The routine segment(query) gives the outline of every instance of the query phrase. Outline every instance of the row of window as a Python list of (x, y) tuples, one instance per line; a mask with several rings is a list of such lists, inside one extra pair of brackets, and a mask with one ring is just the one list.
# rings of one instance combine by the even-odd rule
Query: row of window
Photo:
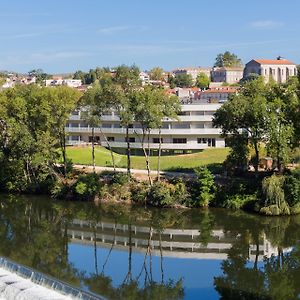
[[(210, 147), (215, 147), (216, 145), (216, 139), (214, 138), (198, 138), (197, 141), (198, 144), (207, 144), (209, 148)], [(172, 141), (173, 144), (186, 144), (187, 142), (187, 138), (173, 138)], [(162, 144), (163, 142), (163, 138), (159, 139), (160, 138), (153, 138), (152, 141), (152, 143), (158, 144), (160, 141), (160, 139)], [(136, 142), (136, 138), (134, 137), (129, 137), (129, 141), (130, 143), (134, 143)], [(107, 137), (107, 141), (112, 142), (114, 142), (116, 138), (112, 137)], [(99, 136), (95, 136), (94, 138), (94, 142), (100, 142), (100, 138)], [(92, 136), (89, 136), (89, 142), (92, 142)], [(125, 138), (125, 142), (127, 142), (127, 138)]]

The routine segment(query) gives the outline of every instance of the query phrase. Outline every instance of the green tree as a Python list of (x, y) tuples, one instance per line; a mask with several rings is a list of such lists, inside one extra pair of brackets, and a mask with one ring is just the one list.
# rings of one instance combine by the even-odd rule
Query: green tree
[(54, 135), (57, 137), (62, 155), (63, 159), (64, 173), (65, 176), (67, 173), (67, 163), (66, 144), (66, 140), (67, 134), (65, 130), (65, 127), (71, 113), (77, 106), (79, 100), (81, 96), (80, 92), (72, 88), (65, 86), (61, 86), (53, 88), (49, 88), (49, 96), (48, 100), (50, 103), (52, 120), (54, 124), (52, 130)]
[(200, 167), (202, 168), (195, 169), (196, 177), (197, 175), (198, 190), (197, 205), (203, 207), (207, 207), (214, 196), (214, 184), (215, 186), (214, 178), (213, 174), (205, 167)]
[(170, 75), (168, 77), (168, 82), (170, 86), (171, 89), (174, 89), (176, 86), (176, 78), (174, 76)]
[(107, 93), (110, 100), (114, 108), (117, 112), (120, 118), (121, 124), (125, 128), (126, 132), (127, 151), (127, 173), (129, 178), (131, 172), (131, 156), (130, 137), (129, 130), (132, 125), (134, 121), (134, 115), (133, 98), (134, 94), (141, 86), (141, 82), (139, 78), (139, 74), (140, 72), (138, 67), (134, 65), (132, 66), (120, 65), (122, 66), (117, 67), (115, 75), (113, 79), (113, 85), (107, 88)]
[[(161, 148), (161, 131), (162, 121), (163, 117), (171, 117), (176, 118), (179, 110), (179, 102), (177, 97), (170, 97), (163, 89), (147, 86), (142, 89), (135, 92), (133, 99), (134, 119), (137, 123), (138, 121), (141, 125), (142, 131), (142, 136), (140, 140), (145, 157), (146, 161), (146, 168), (147, 168), (150, 185), (152, 185), (152, 180), (150, 174), (150, 157), (151, 153), (150, 146), (150, 134), (151, 130), (159, 128), (159, 148)], [(148, 148), (146, 152), (145, 139), (147, 138)], [(161, 152), (159, 151), (159, 157)], [(137, 134), (138, 138), (140, 136)]]
[(149, 73), (150, 74), (150, 78), (151, 80), (155, 80), (159, 81), (163, 80), (163, 76), (164, 70), (162, 68), (158, 67), (155, 67), (151, 69)]
[(175, 75), (175, 83), (177, 87), (185, 88), (192, 87), (193, 85), (193, 80), (191, 75), (189, 74), (182, 73)]
[(282, 176), (273, 175), (265, 178), (262, 183), (262, 186), (265, 197), (264, 207), (260, 210), (262, 213), (274, 215), (286, 214), (290, 214), (290, 210), (288, 205), (285, 199), (285, 196), (283, 187), (285, 178)]
[(209, 77), (204, 73), (200, 72), (202, 73), (199, 73), (196, 79), (196, 86), (200, 88), (201, 89), (205, 89), (209, 87), (210, 81)]
[(51, 75), (46, 73), (41, 69), (35, 69), (30, 71), (29, 70), (28, 75), (34, 77), (32, 76), (36, 77), (36, 82), (39, 84), (43, 84), (46, 79), (50, 79), (52, 77)]
[(83, 105), (82, 115), (83, 119), (85, 119), (92, 129), (92, 153), (93, 169), (95, 173), (95, 127), (99, 127), (100, 132), (105, 141), (106, 145), (110, 151), (114, 170), (115, 172), (115, 165), (114, 154), (111, 147), (109, 142), (101, 127), (101, 118), (105, 112), (109, 111), (112, 107), (112, 103), (108, 101), (109, 98), (107, 93), (107, 89), (99, 84), (99, 80), (93, 83), (92, 87), (88, 89), (82, 97), (82, 101), (81, 105)]
[(242, 66), (242, 62), (240, 58), (235, 54), (230, 52), (231, 51), (226, 51), (223, 53), (221, 53), (217, 55), (215, 62), (215, 67), (238, 67)]
[[(223, 137), (234, 136), (245, 134), (248, 136), (248, 140), (255, 150), (254, 166), (257, 173), (258, 171), (260, 152), (260, 144), (264, 141), (266, 132), (268, 114), (266, 94), (266, 87), (262, 79), (260, 77), (259, 79), (247, 82), (243, 85), (238, 94), (235, 95), (225, 103), (222, 107), (218, 109), (214, 116), (213, 123), (215, 127), (220, 127), (222, 130)], [(234, 148), (232, 148), (233, 152)]]

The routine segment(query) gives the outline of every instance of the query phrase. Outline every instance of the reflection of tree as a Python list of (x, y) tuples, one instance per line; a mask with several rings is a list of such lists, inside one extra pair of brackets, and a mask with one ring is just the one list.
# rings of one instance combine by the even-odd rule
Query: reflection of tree
[[(221, 267), (223, 275), (215, 278), (214, 283), (217, 290), (223, 300), (236, 299), (251, 299), (273, 300), (298, 299), (300, 292), (299, 282), (300, 278), (300, 257), (299, 230), (290, 231), (298, 222), (298, 218), (293, 218), (267, 218), (250, 220), (250, 219), (238, 228), (239, 235), (229, 252), (228, 259), (223, 261)], [(261, 241), (262, 229), (265, 237), (277, 251), (269, 258), (265, 258), (258, 268), (258, 263), (259, 241)], [(256, 244), (256, 256), (253, 263), (250, 262), (247, 253), (249, 250), (249, 241)], [(291, 253), (284, 253), (285, 248), (295, 244), (299, 245), (293, 249)], [(261, 225), (256, 221), (261, 220)], [(245, 223), (248, 223), (246, 227)]]
[[(122, 222), (127, 225), (128, 243), (128, 270), (122, 284), (115, 288), (112, 283), (112, 279), (104, 274), (104, 270), (100, 275), (92, 274), (84, 278), (85, 283), (93, 292), (98, 293), (112, 300), (122, 299), (127, 300), (151, 299), (172, 300), (178, 300), (183, 298), (184, 294), (181, 280), (174, 282), (172, 281), (164, 282), (163, 269), (163, 254), (162, 247), (160, 247), (161, 259), (161, 283), (155, 282), (153, 278), (152, 253), (152, 239), (154, 234), (158, 234), (161, 242), (161, 233), (163, 232), (165, 224), (173, 224), (178, 222), (178, 216), (171, 214), (166, 210), (165, 212), (159, 212), (158, 210), (150, 211), (143, 210), (142, 215), (140, 209), (127, 209), (114, 211), (116, 209), (110, 206), (109, 213), (115, 218), (118, 214), (118, 222)], [(133, 248), (133, 231), (132, 224), (136, 224), (137, 220), (143, 220), (143, 225), (148, 225), (149, 229), (148, 238), (145, 254), (141, 267), (140, 273), (135, 278), (132, 272)], [(106, 259), (105, 264), (108, 262), (109, 254)], [(145, 275), (142, 281), (143, 274)]]
[(0, 254), (9, 258), (17, 262), (77, 286), (79, 285), (78, 274), (76, 270), (68, 261), (68, 240), (66, 237), (66, 230), (68, 221), (70, 217), (68, 210), (63, 206), (56, 206), (49, 203), (38, 201), (25, 201), (21, 198), (7, 197), (5, 202), (1, 202), (0, 211), (0, 237), (1, 241), (0, 246)]

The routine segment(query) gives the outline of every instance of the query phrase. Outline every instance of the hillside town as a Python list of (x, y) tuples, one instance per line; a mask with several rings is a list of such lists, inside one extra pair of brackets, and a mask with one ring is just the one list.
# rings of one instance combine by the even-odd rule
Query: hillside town
[[(238, 92), (240, 83), (250, 78), (262, 76), (267, 84), (270, 80), (280, 84), (286, 82), (291, 78), (297, 75), (297, 68), (296, 64), (279, 56), (275, 59), (253, 59), (243, 66), (239, 59), (233, 54), (225, 51), (222, 60), (226, 59), (226, 55), (234, 59), (231, 64), (218, 63), (217, 57), (215, 66), (211, 68), (207, 67), (180, 68), (167, 72), (158, 67), (148, 71), (139, 72), (139, 78), (143, 86), (151, 85), (163, 88), (168, 94), (178, 96), (181, 103), (181, 111), (178, 119), (164, 118), (159, 138), (158, 129), (151, 129), (149, 148), (155, 152), (161, 147), (164, 153), (172, 154), (189, 153), (209, 148), (224, 148), (226, 144), (220, 128), (213, 128), (212, 120), (216, 111), (231, 97)], [(43, 74), (46, 79), (37, 78), (42, 72), (32, 72), (27, 76), (12, 74), (7, 74), (6, 81), (2, 86), (3, 89), (15, 86), (17, 84), (27, 85), (38, 82), (46, 87), (61, 86), (67, 86), (85, 93), (97, 77), (97, 71), (114, 78), (116, 70), (112, 69), (103, 70), (99, 68), (94, 71), (90, 70), (91, 75), (89, 81), (85, 78), (79, 79), (85, 74), (81, 70), (68, 76)], [(108, 140), (111, 148), (120, 151), (127, 148), (125, 131), (122, 127), (116, 111), (106, 111), (102, 119), (101, 129), (96, 127), (96, 134), (94, 138), (100, 145), (107, 147)], [(67, 143), (71, 145), (89, 144), (92, 140), (91, 132), (92, 128), (81, 116), (82, 109), (77, 109), (72, 114), (66, 125), (66, 131), (68, 134)], [(142, 150), (141, 138), (135, 134), (142, 134), (140, 124), (133, 122), (130, 132), (130, 140), (132, 149), (137, 153)], [(107, 135), (107, 140), (101, 138), (101, 132)]]

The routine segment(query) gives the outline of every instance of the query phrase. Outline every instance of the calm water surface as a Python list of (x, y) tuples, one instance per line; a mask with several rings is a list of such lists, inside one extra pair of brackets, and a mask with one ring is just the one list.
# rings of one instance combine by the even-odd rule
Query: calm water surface
[(272, 218), (260, 217), (239, 212), (233, 212), (222, 210), (192, 210), (148, 209), (109, 205), (96, 206), (92, 204), (55, 202), (47, 198), (21, 197), (0, 195), (0, 255), (81, 288), (104, 296), (110, 299), (128, 299), (132, 300), (149, 299), (159, 300), (174, 299), (279, 299), (300, 299), (300, 216), (292, 217)]

